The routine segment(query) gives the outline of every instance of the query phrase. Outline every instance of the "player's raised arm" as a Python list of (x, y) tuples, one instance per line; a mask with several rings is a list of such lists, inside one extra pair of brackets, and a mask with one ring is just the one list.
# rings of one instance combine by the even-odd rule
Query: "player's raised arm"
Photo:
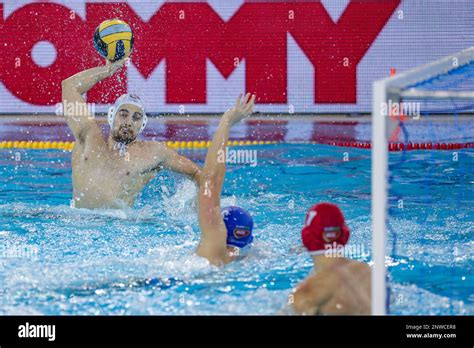
[(225, 152), (229, 136), (229, 131), (231, 127), (252, 113), (255, 97), (247, 94), (242, 102), (242, 95), (239, 96), (234, 107), (225, 113), (221, 118), (218, 129), (214, 135), (212, 143), (208, 150), (200, 182), (198, 196), (198, 215), (201, 232), (201, 238), (200, 243), (197, 249), (197, 254), (208, 259), (213, 264), (224, 264), (227, 257), (227, 231), (221, 213), (220, 197), (226, 169), (225, 156)]
[(95, 84), (112, 75), (125, 64), (125, 59), (113, 63), (107, 62), (106, 65), (93, 68), (80, 72), (62, 81), (62, 92), (63, 112), (68, 125), (76, 139), (79, 140), (84, 137), (88, 130), (92, 128), (98, 128), (95, 122), (87, 109), (87, 105), (82, 95), (92, 88)]

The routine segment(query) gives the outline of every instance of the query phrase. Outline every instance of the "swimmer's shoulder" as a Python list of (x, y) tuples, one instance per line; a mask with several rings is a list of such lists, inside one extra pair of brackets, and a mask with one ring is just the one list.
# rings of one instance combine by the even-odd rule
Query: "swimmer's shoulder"
[(369, 265), (363, 262), (353, 260), (349, 260), (345, 265), (335, 270), (333, 280), (333, 286), (336, 291), (334, 293), (342, 294), (346, 293), (345, 289), (353, 289), (349, 291), (354, 298), (364, 299), (362, 298), (370, 297), (371, 283), (371, 269)]
[(145, 141), (139, 140), (134, 143), (134, 152), (141, 155), (142, 158), (146, 158), (150, 157), (150, 159), (156, 160), (160, 160), (164, 157), (166, 152), (168, 149), (167, 145), (163, 142), (155, 141)]
[(331, 286), (332, 281), (328, 278), (325, 273), (313, 273), (297, 286), (293, 294), (293, 308), (296, 313), (313, 315), (317, 313), (319, 305), (326, 302), (330, 297), (332, 293)]
[(136, 140), (133, 144), (135, 149), (149, 149), (155, 146), (156, 143), (159, 143), (155, 141), (148, 141), (140, 140)]
[(350, 270), (364, 276), (370, 276), (371, 274), (371, 268), (367, 263), (354, 260), (349, 260), (347, 267)]
[(166, 151), (168, 147), (165, 142), (155, 141), (154, 140), (148, 141), (147, 141), (140, 140), (135, 142), (135, 148), (140, 151), (145, 151), (149, 153), (154, 153)]

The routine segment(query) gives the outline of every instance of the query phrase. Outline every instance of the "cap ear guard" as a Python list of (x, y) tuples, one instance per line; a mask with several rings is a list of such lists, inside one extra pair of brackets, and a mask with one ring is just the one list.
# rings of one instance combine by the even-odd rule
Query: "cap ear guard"
[(141, 133), (145, 128), (147, 124), (148, 120), (147, 116), (144, 112), (143, 116), (141, 128), (140, 127), (139, 133)]
[(115, 115), (115, 107), (110, 107), (108, 111), (108, 122), (111, 128), (113, 127), (113, 123)]

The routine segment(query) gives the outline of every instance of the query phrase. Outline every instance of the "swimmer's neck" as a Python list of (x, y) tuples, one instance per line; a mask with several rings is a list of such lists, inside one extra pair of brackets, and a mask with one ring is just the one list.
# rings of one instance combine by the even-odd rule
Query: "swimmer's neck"
[(346, 259), (342, 257), (327, 257), (327, 256), (323, 254), (321, 255), (314, 255), (312, 256), (314, 267), (317, 269), (321, 269), (333, 264), (343, 262), (347, 261), (346, 260)]
[[(115, 141), (112, 136), (111, 132), (110, 131), (108, 138), (107, 146), (110, 151), (113, 151), (117, 143), (118, 144), (120, 143), (116, 141)], [(137, 141), (136, 137), (134, 140), (129, 143), (125, 144), (128, 148), (129, 147), (136, 143)]]

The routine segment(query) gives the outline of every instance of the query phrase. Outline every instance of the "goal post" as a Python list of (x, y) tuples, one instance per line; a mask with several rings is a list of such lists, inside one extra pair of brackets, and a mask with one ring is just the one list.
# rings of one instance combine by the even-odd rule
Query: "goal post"
[[(373, 85), (372, 98), (372, 139), (371, 194), (372, 230), (372, 315), (387, 315), (389, 306), (388, 299), (386, 261), (388, 206), (389, 150), (389, 136), (398, 125), (400, 121), (391, 117), (388, 105), (403, 103), (403, 100), (422, 100), (430, 102), (443, 100), (460, 101), (471, 101), (474, 106), (474, 90), (471, 85), (466, 85), (459, 77), (466, 66), (474, 72), (474, 46), (462, 51), (433, 62), (381, 80), (375, 81)], [(470, 78), (469, 83), (473, 82), (474, 78)]]

